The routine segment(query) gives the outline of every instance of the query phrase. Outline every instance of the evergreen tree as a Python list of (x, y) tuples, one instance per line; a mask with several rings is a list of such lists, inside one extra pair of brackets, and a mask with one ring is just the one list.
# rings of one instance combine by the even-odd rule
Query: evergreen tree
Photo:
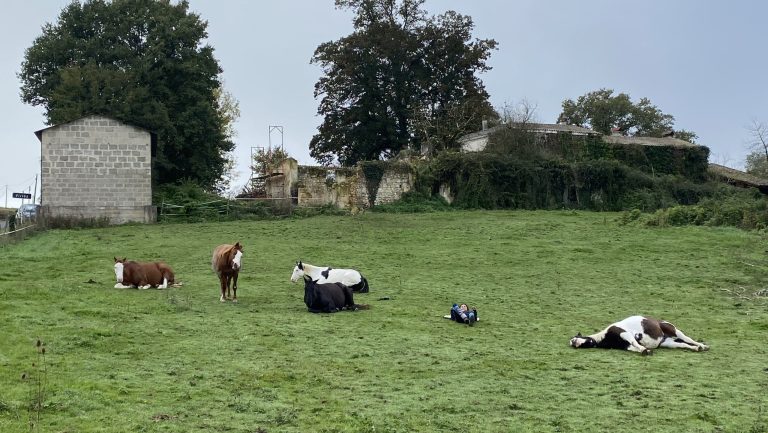
[(186, 0), (173, 4), (168, 0), (88, 0), (82, 3), (74, 1), (64, 8), (55, 24), (46, 23), (41, 34), (26, 51), (19, 75), (22, 83), (21, 94), (23, 102), (44, 108), (48, 124), (59, 124), (92, 114), (106, 115), (155, 132), (158, 136), (158, 151), (153, 168), (153, 179), (160, 184), (191, 180), (208, 189), (215, 188), (227, 168), (227, 155), (234, 147), (231, 138), (231, 120), (224, 115), (219, 99), (222, 94), (219, 76), (221, 69), (213, 54), (213, 48), (201, 42), (207, 37), (207, 23), (190, 11)]

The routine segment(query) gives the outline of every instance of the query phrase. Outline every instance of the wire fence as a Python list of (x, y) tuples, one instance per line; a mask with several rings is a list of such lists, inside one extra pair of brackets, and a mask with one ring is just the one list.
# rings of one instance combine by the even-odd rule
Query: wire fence
[(158, 207), (158, 221), (213, 221), (252, 218), (282, 216), (291, 214), (293, 206), (291, 198), (252, 198), (231, 200), (223, 199), (204, 202), (176, 203), (162, 201)]
[(303, 216), (324, 213), (344, 212), (323, 198), (302, 198), (302, 204), (298, 207), (298, 197), (269, 197), (224, 199), (201, 202), (178, 203), (163, 201), (158, 205), (158, 222), (195, 222), (246, 219), (264, 219), (296, 215)]
[[(272, 198), (252, 198), (220, 199), (203, 202), (176, 203), (163, 201), (158, 205), (158, 222), (195, 222), (218, 221), (245, 219), (267, 219), (291, 216), (309, 216), (317, 214), (332, 214), (345, 212), (321, 198), (303, 198), (301, 207), (297, 206), (298, 197)], [(66, 225), (58, 224), (50, 218), (40, 217), (39, 219), (34, 217), (18, 218), (0, 218), (0, 247), (21, 241), (36, 232), (51, 228), (62, 228), (81, 227), (75, 224)], [(86, 227), (95, 227), (92, 222)]]
[(9, 244), (18, 242), (24, 239), (39, 229), (37, 225), (29, 221), (26, 225), (16, 226), (14, 230), (10, 230), (11, 226), (5, 225), (0, 233), (0, 246), (4, 246)]

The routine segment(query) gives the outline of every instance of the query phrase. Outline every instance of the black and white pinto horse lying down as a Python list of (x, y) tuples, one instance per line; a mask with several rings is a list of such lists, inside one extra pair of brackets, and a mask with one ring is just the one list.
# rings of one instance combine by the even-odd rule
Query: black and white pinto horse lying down
[(309, 311), (313, 313), (331, 313), (343, 310), (355, 311), (359, 309), (368, 309), (370, 306), (363, 304), (355, 304), (351, 288), (341, 283), (319, 283), (307, 275), (304, 275), (305, 287), (304, 301)]
[(709, 347), (690, 338), (669, 322), (642, 316), (632, 316), (612, 324), (600, 332), (587, 336), (582, 336), (580, 332), (570, 340), (570, 345), (575, 348), (598, 348), (627, 350), (637, 352), (646, 355), (650, 355), (652, 350), (660, 347), (686, 349), (697, 351), (707, 351)]
[(329, 267), (324, 267), (316, 266), (298, 261), (295, 266), (291, 277), (291, 282), (295, 283), (301, 278), (308, 275), (311, 279), (320, 283), (341, 283), (350, 288), (356, 292), (365, 293), (369, 292), (369, 287), (367, 279), (358, 271), (353, 269), (337, 269)]

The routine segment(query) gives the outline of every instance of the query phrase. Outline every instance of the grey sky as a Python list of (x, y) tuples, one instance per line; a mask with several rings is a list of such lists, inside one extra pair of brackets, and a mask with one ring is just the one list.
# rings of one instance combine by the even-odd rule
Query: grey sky
[[(742, 169), (747, 151), (748, 134), (746, 127), (752, 119), (768, 121), (768, 89), (764, 84), (767, 59), (763, 57), (767, 31), (763, 21), (768, 8), (764, 2), (747, 1), (647, 0), (640, 2), (605, 0), (520, 0), (427, 0), (425, 7), (433, 14), (452, 9), (475, 19), (475, 37), (496, 39), (500, 44), (488, 63), (494, 68), (481, 77), (496, 107), (526, 99), (538, 106), (537, 115), (540, 122), (555, 122), (563, 101), (603, 87), (630, 94), (634, 102), (645, 96), (663, 111), (675, 116), (675, 128), (692, 130), (699, 135), (698, 142), (712, 149), (711, 161)], [(312, 163), (307, 146), (321, 120), (316, 115), (317, 103), (312, 94), (321, 69), (308, 63), (317, 45), (349, 34), (352, 29), (349, 12), (335, 10), (332, 0), (259, 1), (245, 0), (190, 0), (191, 9), (208, 21), (209, 41), (223, 69), (224, 86), (239, 100), (242, 116), (236, 125), (238, 186), (247, 181), (250, 146), (268, 146), (270, 125), (284, 126), (283, 142), (287, 151), (302, 163)], [(0, 18), (0, 36), (4, 42), (0, 59), (0, 207), (5, 204), (5, 184), (9, 185), (8, 195), (33, 187), (35, 174), (39, 172), (40, 145), (33, 132), (45, 127), (41, 109), (21, 104), (17, 75), (24, 53), (46, 22), (54, 22), (67, 0), (11, 0), (4, 3), (4, 12)], [(280, 144), (280, 135), (272, 134), (272, 144)], [(19, 205), (17, 200), (8, 199), (9, 206)]]

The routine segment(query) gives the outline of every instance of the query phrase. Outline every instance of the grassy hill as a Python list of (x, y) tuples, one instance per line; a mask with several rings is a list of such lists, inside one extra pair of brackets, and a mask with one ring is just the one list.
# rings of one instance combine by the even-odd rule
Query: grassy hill
[[(464, 211), (410, 215), (366, 213), (355, 217), (324, 217), (270, 221), (140, 226), (46, 232), (0, 250), (0, 432), (29, 432), (28, 419), (39, 420), (39, 432), (437, 432), (454, 431), (501, 432), (768, 432), (768, 313), (766, 235), (725, 228), (654, 228), (618, 225), (618, 214), (580, 212)], [(634, 313), (669, 319), (690, 336), (713, 347), (706, 353), (659, 349), (649, 358), (631, 352), (571, 349), (567, 340), (577, 332), (591, 333)], [(305, 311), (302, 286), (288, 281), (296, 259), (313, 264), (358, 268), (367, 276), (373, 291), (355, 297), (356, 302), (371, 304), (371, 310), (316, 316)], [(113, 256), (144, 260), (163, 259), (173, 266), (183, 287), (161, 290), (114, 290)], [(218, 282), (209, 265), (213, 246), (238, 240), (246, 246), (237, 304), (218, 302)], [(471, 328), (442, 319), (454, 301), (477, 305), (481, 321)]]

